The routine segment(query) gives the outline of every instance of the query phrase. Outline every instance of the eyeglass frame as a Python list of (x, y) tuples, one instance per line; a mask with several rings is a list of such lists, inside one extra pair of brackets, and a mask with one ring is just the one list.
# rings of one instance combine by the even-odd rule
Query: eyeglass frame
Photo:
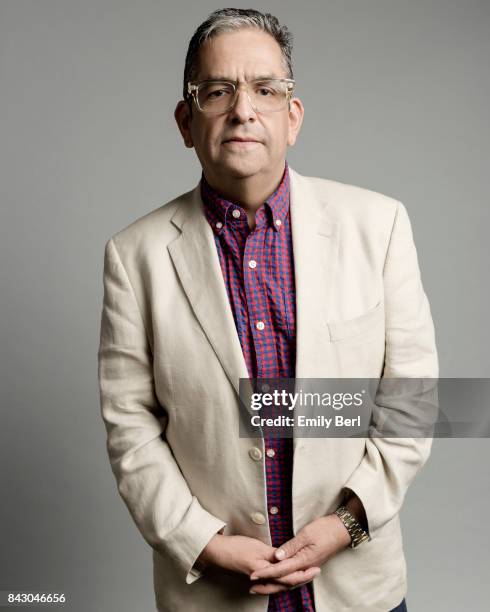
[[(190, 96), (195, 102), (196, 107), (200, 113), (211, 115), (214, 114), (221, 114), (229, 112), (235, 105), (237, 101), (239, 84), (238, 82), (224, 79), (210, 79), (193, 83), (188, 80), (187, 87), (188, 100)], [(234, 89), (233, 97), (229, 107), (225, 110), (213, 111), (205, 111), (199, 106), (198, 97), (199, 86), (211, 83), (226, 83), (231, 85)], [(286, 99), (285, 109), (290, 103), (292, 94), (293, 94), (296, 83), (295, 79), (283, 78), (257, 78), (250, 81), (245, 81), (247, 95), (254, 112), (265, 112), (263, 111), (257, 111), (251, 101), (248, 88), (248, 85), (255, 82), (266, 81), (282, 82), (287, 84)], [(275, 111), (264, 111), (267, 112), (278, 112), (284, 108), (280, 108)]]

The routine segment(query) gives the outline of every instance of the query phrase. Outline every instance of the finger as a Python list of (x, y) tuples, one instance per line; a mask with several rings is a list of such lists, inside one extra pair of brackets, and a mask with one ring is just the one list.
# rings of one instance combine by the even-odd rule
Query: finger
[(281, 584), (291, 587), (296, 587), (311, 581), (312, 580), (321, 573), (320, 568), (314, 566), (305, 570), (300, 570), (292, 573), (282, 578), (278, 578), (276, 581)]
[(275, 557), (277, 561), (283, 561), (284, 559), (288, 559), (295, 556), (302, 548), (311, 544), (310, 537), (307, 533), (306, 529), (302, 529), (299, 533), (289, 540), (283, 544), (277, 549), (275, 553)]
[(283, 591), (288, 590), (289, 587), (275, 583), (266, 583), (264, 584), (254, 585), (249, 591), (250, 594), (271, 595)]
[(285, 560), (271, 565), (268, 567), (258, 569), (253, 572), (250, 577), (251, 580), (257, 580), (283, 577), (295, 571), (306, 569), (311, 566), (311, 561), (309, 564), (304, 555), (297, 554), (294, 558)]
[(272, 566), (272, 564), (270, 561), (263, 559), (253, 560), (253, 566), (250, 571), (251, 575), (254, 571), (258, 571)]
[(269, 595), (284, 591), (287, 591), (298, 588), (302, 586), (302, 584), (307, 584), (311, 581), (307, 581), (294, 587), (289, 587), (285, 585), (280, 585), (276, 583), (267, 583), (263, 585), (257, 585), (252, 589), (249, 590), (250, 594)]
[(287, 558), (290, 558), (297, 554), (301, 549), (309, 543), (304, 533), (299, 534), (283, 544), (275, 551), (275, 560), (283, 560)]
[(310, 568), (304, 572), (292, 574), (285, 578), (272, 582), (257, 584), (253, 585), (249, 592), (252, 594), (256, 594), (267, 595), (276, 593), (281, 591), (294, 589), (308, 583), (320, 574), (321, 570), (317, 567)]
[(261, 551), (261, 556), (253, 560), (247, 572), (249, 576), (255, 571), (260, 570), (264, 568), (270, 567), (277, 562), (274, 555), (276, 548), (266, 547), (270, 550), (265, 551)]

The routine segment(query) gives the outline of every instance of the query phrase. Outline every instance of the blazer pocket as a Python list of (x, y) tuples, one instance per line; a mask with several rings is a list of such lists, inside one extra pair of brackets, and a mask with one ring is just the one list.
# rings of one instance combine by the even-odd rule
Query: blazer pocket
[(335, 342), (361, 336), (377, 328), (382, 322), (384, 325), (384, 304), (382, 300), (372, 308), (357, 317), (346, 320), (331, 321), (327, 322), (331, 342)]

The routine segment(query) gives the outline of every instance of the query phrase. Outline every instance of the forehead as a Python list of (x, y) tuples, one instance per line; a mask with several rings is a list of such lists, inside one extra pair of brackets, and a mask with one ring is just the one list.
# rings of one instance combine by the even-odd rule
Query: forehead
[(245, 28), (237, 31), (221, 33), (207, 40), (201, 47), (199, 51), (199, 62), (198, 79), (221, 78), (227, 78), (233, 80), (238, 80), (242, 79), (249, 80), (257, 76), (267, 75), (282, 78), (286, 76), (286, 72), (281, 48), (274, 38), (266, 32), (252, 28)]

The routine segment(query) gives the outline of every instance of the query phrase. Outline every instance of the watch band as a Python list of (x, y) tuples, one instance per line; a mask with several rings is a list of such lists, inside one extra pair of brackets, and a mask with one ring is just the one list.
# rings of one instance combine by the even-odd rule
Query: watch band
[(351, 536), (351, 543), (348, 545), (352, 548), (354, 548), (366, 541), (370, 541), (371, 539), (370, 535), (363, 529), (357, 520), (345, 506), (341, 505), (334, 513), (338, 516)]

